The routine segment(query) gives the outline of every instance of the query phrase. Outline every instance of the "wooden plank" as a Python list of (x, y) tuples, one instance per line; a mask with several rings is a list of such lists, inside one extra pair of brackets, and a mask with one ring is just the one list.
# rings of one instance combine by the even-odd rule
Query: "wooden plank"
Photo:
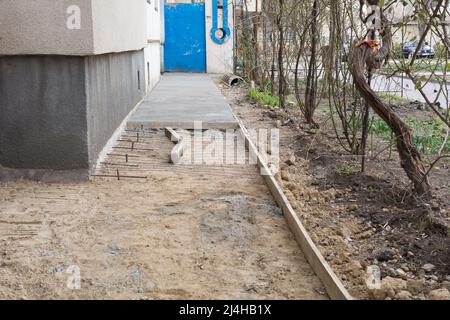
[(182, 138), (176, 131), (171, 128), (165, 128), (165, 133), (166, 135), (172, 142), (177, 143), (181, 142)]
[(245, 139), (245, 143), (251, 154), (257, 157), (257, 162), (265, 181), (277, 203), (282, 210), (286, 220), (298, 243), (313, 270), (322, 282), (330, 298), (336, 300), (353, 300), (353, 298), (348, 292), (341, 281), (336, 275), (328, 263), (324, 258), (310, 236), (281, 188), (269, 169), (263, 158), (259, 153), (258, 150), (251, 140), (248, 132), (240, 120), (236, 117), (239, 121), (241, 133)]

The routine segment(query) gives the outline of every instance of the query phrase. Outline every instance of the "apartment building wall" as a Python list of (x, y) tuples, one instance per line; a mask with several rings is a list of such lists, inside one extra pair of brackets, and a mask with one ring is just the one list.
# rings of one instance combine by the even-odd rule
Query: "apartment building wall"
[(94, 54), (100, 54), (112, 52), (119, 52), (141, 50), (145, 45), (147, 40), (146, 35), (147, 18), (146, 14), (147, 4), (147, 0), (92, 0), (92, 14), (94, 42)]
[(146, 31), (146, 48), (144, 49), (145, 61), (145, 75), (146, 91), (148, 92), (152, 90), (155, 85), (159, 82), (161, 75), (161, 42), (162, 44), (161, 20), (164, 13), (163, 0), (148, 0), (146, 10), (147, 16)]
[(138, 50), (142, 49), (146, 43), (146, 0), (31, 0), (1, 0), (0, 5), (0, 55), (19, 55), (42, 54), (73, 55), (87, 55)]
[[(146, 80), (147, 20), (147, 0), (2, 0), (0, 4), (0, 177), (16, 176), (10, 169), (19, 170), (21, 176), (34, 179), (64, 175), (79, 179), (86, 179), (105, 145), (127, 115), (143, 98), (149, 85)], [(67, 29), (74, 5), (78, 6), (81, 19), (80, 29)], [(151, 63), (155, 76), (151, 85), (155, 84), (159, 60), (154, 52), (147, 61)]]
[(88, 167), (89, 157), (87, 146), (87, 136), (85, 74), (85, 62), (83, 57), (45, 56), (17, 56), (0, 57), (0, 165), (11, 168), (24, 169), (35, 169), (74, 170)]
[(97, 163), (98, 157), (107, 142), (129, 113), (143, 98), (146, 91), (144, 73), (145, 68), (144, 63), (144, 52), (142, 50), (117, 53), (113, 53), (84, 57), (86, 77), (85, 75), (85, 81), (87, 120), (87, 145), (89, 157), (88, 168), (90, 168)]
[[(220, 74), (231, 73), (233, 72), (234, 61), (233, 57), (234, 43), (234, 18), (232, 2), (229, 1), (228, 11), (228, 23), (231, 33), (228, 40), (223, 44), (216, 44), (211, 38), (210, 34), (213, 24), (212, 18), (213, 12), (212, 0), (206, 0), (206, 41), (207, 63), (207, 72)], [(223, 17), (220, 9), (218, 18), (220, 27)]]
[[(94, 52), (92, 18), (92, 4), (91, 0), (62, 0), (58, 1), (50, 0), (2, 0), (0, 3), (0, 55), (14, 55), (47, 54), (70, 55), (79, 55), (90, 54)], [(80, 17), (81, 25), (81, 29), (71, 29), (67, 28), (67, 24), (72, 14), (74, 7), (78, 12)]]
[[(400, 23), (403, 25), (399, 28), (394, 27), (393, 41), (398, 44), (411, 41), (418, 41), (421, 36), (421, 29), (417, 20), (409, 18), (414, 15), (415, 9), (411, 3), (406, 3), (406, 5), (400, 2), (394, 5), (390, 14), (388, 17), (393, 23), (393, 24)], [(435, 46), (442, 43), (442, 39), (438, 36), (430, 31), (425, 39), (425, 41), (432, 46)], [(450, 27), (450, 18), (447, 18), (446, 25)], [(422, 26), (422, 33), (425, 27), (426, 26)], [(447, 9), (448, 11), (450, 8), (450, 3)], [(430, 13), (433, 8), (430, 7)]]

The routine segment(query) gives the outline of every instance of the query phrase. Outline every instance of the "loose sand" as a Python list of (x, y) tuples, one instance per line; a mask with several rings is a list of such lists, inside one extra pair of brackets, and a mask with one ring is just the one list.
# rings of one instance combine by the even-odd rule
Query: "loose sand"
[[(136, 149), (152, 146), (147, 150), (127, 150), (132, 133), (123, 137), (103, 168), (97, 174), (116, 174), (118, 167), (121, 175), (147, 176), (147, 179), (122, 179), (95, 177), (92, 182), (49, 184), (21, 181), (0, 184), (0, 298), (27, 299), (198, 299), (325, 299), (322, 286), (305, 259), (287, 225), (256, 168), (251, 166), (208, 167), (183, 165), (173, 166), (168, 164), (167, 158), (172, 145), (162, 132), (154, 132), (146, 137), (142, 134)], [(81, 289), (74, 290), (67, 288), (68, 270), (77, 270), (70, 266), (76, 266), (80, 269)], [(125, 164), (125, 153), (130, 153), (129, 163)]]

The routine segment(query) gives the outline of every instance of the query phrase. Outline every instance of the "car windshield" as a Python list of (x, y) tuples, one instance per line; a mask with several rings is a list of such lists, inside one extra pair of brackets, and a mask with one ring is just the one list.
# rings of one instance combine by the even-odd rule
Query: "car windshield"
[(417, 43), (415, 42), (408, 42), (404, 44), (404, 47), (417, 47)]

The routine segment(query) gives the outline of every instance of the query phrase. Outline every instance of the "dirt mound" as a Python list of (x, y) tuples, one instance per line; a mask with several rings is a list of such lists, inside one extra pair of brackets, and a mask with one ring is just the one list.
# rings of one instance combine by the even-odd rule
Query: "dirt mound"
[[(358, 173), (359, 159), (344, 152), (334, 138), (335, 134), (331, 125), (326, 122), (329, 118), (326, 105), (318, 109), (317, 122), (321, 123), (321, 129), (310, 128), (301, 119), (298, 109), (288, 109), (283, 115), (257, 106), (246, 99), (247, 89), (243, 86), (230, 89), (222, 88), (233, 109), (249, 128), (280, 128), (281, 170), (277, 176), (291, 202), (324, 256), (341, 279), (352, 295), (358, 298), (387, 299), (428, 299), (445, 296), (450, 283), (450, 237), (447, 230), (436, 226), (435, 219), (448, 224), (450, 215), (449, 164), (444, 162), (433, 170), (431, 178), (435, 186), (433, 203), (420, 203), (411, 195), (409, 183), (395, 155), (371, 157), (368, 164), (368, 171), (364, 174)], [(375, 288), (371, 289), (370, 280), (374, 274), (372, 270), (377, 270)], [(280, 120), (291, 119), (284, 127)]]

